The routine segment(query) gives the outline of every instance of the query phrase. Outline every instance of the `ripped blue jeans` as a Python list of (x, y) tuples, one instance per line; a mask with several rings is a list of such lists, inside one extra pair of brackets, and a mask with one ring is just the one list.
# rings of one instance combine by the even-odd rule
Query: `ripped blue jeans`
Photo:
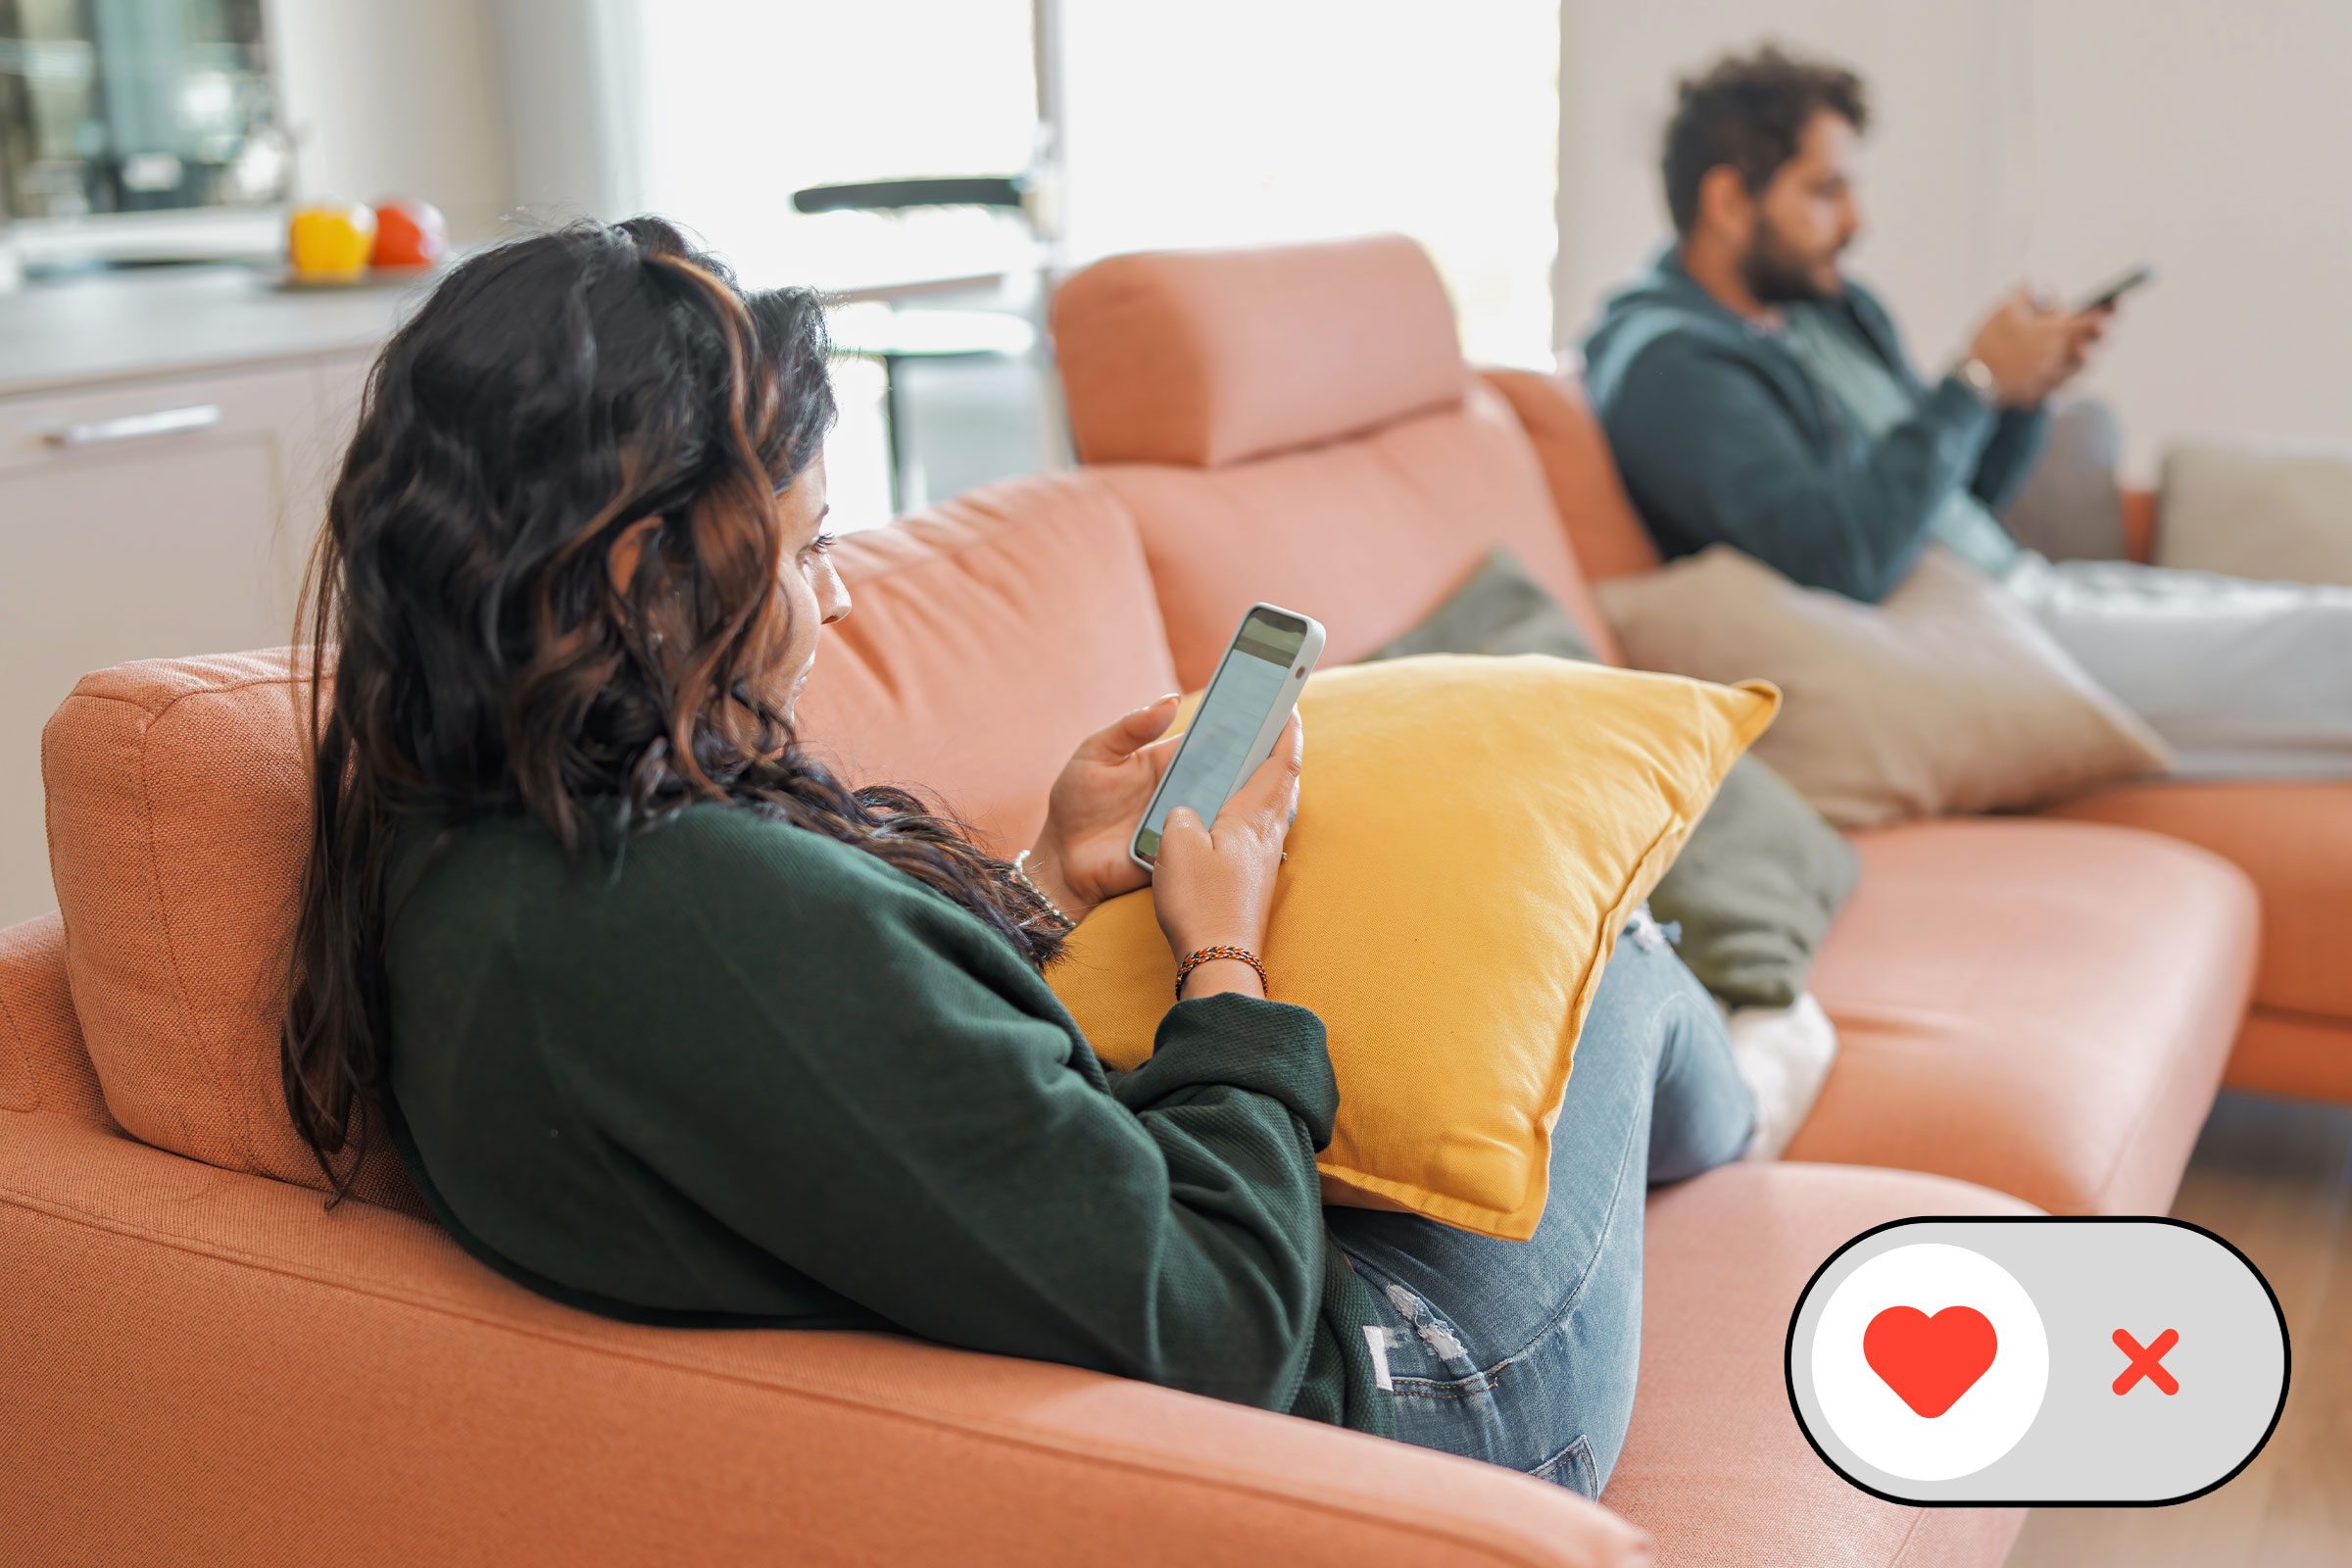
[(1501, 1464), (1596, 1497), (1616, 1460), (1630, 1420), (1640, 1355), (1644, 1199), (1647, 1184), (1682, 1179), (1737, 1157), (1748, 1139), (1754, 1110), (1714, 1004), (1644, 913), (1617, 944), (1584, 1026), (1553, 1137), (1548, 1198), (1535, 1236), (1518, 1244), (1485, 1238), (1411, 1215), (1348, 1208), (1326, 1209), (1327, 1227), (1381, 1304), (1398, 1437), (1411, 1444)]

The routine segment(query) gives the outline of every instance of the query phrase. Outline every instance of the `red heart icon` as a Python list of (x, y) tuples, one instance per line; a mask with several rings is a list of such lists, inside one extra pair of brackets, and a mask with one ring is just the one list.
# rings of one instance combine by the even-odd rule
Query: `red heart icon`
[(1888, 1307), (1876, 1315), (1866, 1328), (1862, 1347), (1869, 1366), (1921, 1417), (1936, 1418), (1947, 1411), (1991, 1366), (1996, 1352), (1996, 1333), (1987, 1318), (1972, 1307), (1954, 1305), (1930, 1316), (1911, 1306)]

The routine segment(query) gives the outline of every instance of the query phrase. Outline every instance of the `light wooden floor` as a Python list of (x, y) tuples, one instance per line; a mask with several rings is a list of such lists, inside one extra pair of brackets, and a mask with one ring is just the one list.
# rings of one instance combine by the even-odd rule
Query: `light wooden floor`
[(2225, 1095), (2203, 1131), (2172, 1213), (2206, 1226), (2239, 1246), (2272, 1282), (2287, 1321), (2293, 1357), (2287, 1406), (2269, 1444), (2248, 1468), (2227, 1486), (2188, 1503), (2153, 1509), (2042, 1509), (2032, 1514), (2007, 1568), (2068, 1568), (2114, 1564), (2144, 1568), (2316, 1568), (2352, 1564), (2352, 1108)]

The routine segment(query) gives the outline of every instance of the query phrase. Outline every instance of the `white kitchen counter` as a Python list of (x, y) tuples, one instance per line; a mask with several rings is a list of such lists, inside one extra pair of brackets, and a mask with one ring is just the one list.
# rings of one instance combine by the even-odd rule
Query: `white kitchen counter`
[(246, 268), (224, 266), (99, 273), (68, 280), (32, 281), (0, 297), (0, 397), (120, 380), (221, 369), (372, 349), (386, 339), (421, 287), (416, 284), (291, 292), (272, 289), (268, 275)]
[[(390, 334), (431, 281), (295, 291), (274, 289), (270, 274), (247, 267), (220, 266), (115, 270), (61, 280), (29, 281), (14, 292), (0, 292), (0, 397), (374, 351)], [(822, 289), (833, 302), (894, 301), (1000, 288), (1010, 273), (994, 266), (956, 276), (868, 274), (795, 278)]]
[(39, 756), (41, 726), (84, 672), (126, 661), (282, 645), (292, 636), (296, 591), (371, 362), (416, 286), (299, 293), (272, 291), (265, 274), (232, 267), (132, 270), (31, 283), (0, 297), (0, 530), (10, 554), (0, 572), (0, 926), (52, 906)]

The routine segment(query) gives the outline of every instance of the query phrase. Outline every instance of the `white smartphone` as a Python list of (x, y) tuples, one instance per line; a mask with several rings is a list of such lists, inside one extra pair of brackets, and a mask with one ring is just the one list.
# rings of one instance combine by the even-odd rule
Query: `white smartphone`
[(1325, 628), (1312, 618), (1260, 602), (1246, 613), (1130, 843), (1130, 857), (1147, 869), (1153, 866), (1167, 813), (1179, 805), (1193, 809), (1204, 824), (1212, 824), (1225, 801), (1269, 756), (1323, 647)]

